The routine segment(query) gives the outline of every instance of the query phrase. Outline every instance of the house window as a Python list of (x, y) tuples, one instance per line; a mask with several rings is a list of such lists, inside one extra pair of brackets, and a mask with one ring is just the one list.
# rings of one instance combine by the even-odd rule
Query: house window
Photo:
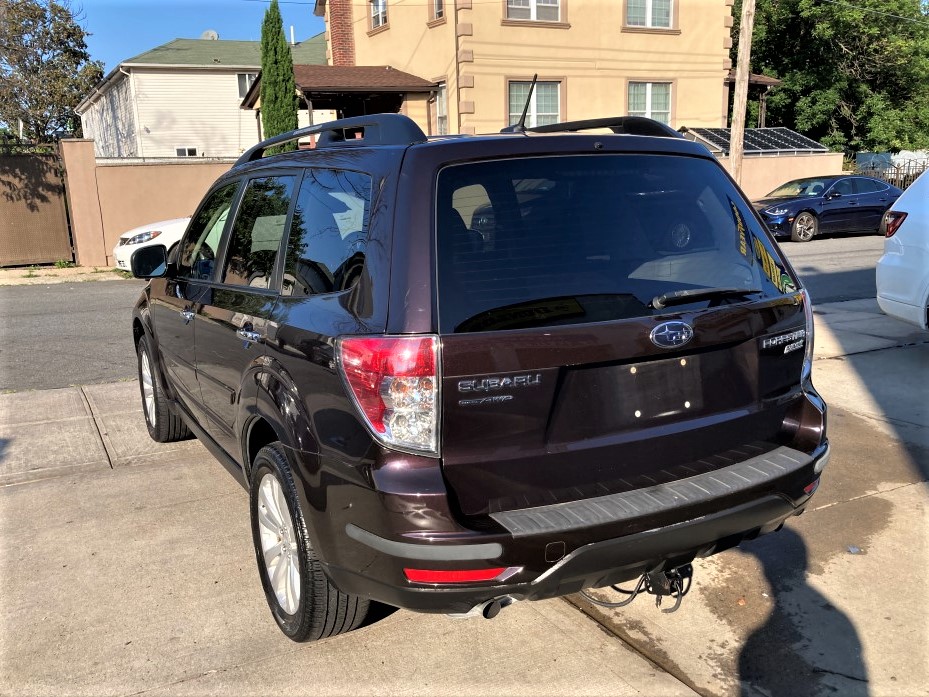
[(432, 0), (432, 11), (433, 9), (432, 18), (435, 19), (440, 19), (444, 17), (444, 0)]
[(447, 92), (447, 87), (445, 82), (438, 83), (435, 103), (436, 113), (436, 123), (435, 132), (439, 135), (444, 135), (448, 134)]
[(506, 19), (559, 22), (560, 18), (560, 0), (506, 0)]
[(387, 25), (387, 0), (370, 0), (371, 8), (371, 28), (374, 29)]
[(238, 85), (238, 95), (240, 99), (244, 98), (258, 75), (255, 73), (237, 73)]
[[(560, 97), (561, 83), (556, 81), (538, 81), (529, 101), (529, 108), (527, 112), (526, 126), (531, 128), (537, 126), (558, 123), (560, 119)], [(512, 81), (508, 83), (509, 125), (517, 124), (525, 106), (531, 82), (527, 81)]]
[(626, 26), (652, 28), (671, 28), (672, 6), (673, 0), (626, 0)]
[(193, 147), (177, 147), (176, 150), (176, 157), (196, 157), (198, 153), (197, 148)]
[(641, 116), (653, 119), (670, 125), (671, 101), (671, 82), (629, 82), (628, 87), (628, 114), (634, 116)]

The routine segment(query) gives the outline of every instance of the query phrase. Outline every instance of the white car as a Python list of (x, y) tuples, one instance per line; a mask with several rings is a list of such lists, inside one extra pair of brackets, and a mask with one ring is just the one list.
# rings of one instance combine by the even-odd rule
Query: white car
[(885, 233), (884, 253), (877, 263), (876, 274), (877, 296), (878, 303), (884, 313), (924, 329), (929, 329), (929, 237), (929, 172), (923, 172), (904, 192), (884, 215), (881, 228)]
[(123, 233), (113, 251), (114, 263), (117, 268), (130, 271), (130, 260), (133, 253), (140, 248), (154, 244), (162, 244), (170, 251), (180, 240), (190, 221), (190, 217), (173, 219), (161, 221), (138, 227)]

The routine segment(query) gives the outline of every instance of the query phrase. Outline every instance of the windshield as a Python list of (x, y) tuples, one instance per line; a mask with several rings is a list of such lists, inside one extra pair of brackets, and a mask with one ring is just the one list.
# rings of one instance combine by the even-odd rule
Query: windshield
[(824, 179), (799, 179), (785, 183), (768, 194), (765, 198), (790, 198), (810, 196), (819, 196), (827, 189), (832, 180)]
[(499, 160), (446, 167), (439, 175), (436, 206), (436, 237), (440, 332), (473, 332), (606, 321), (747, 300), (744, 294), (722, 293), (703, 294), (670, 310), (653, 307), (652, 300), (662, 294), (691, 289), (758, 289), (761, 298), (795, 290), (796, 283), (739, 195), (717, 165), (707, 160), (665, 155), (586, 155)]

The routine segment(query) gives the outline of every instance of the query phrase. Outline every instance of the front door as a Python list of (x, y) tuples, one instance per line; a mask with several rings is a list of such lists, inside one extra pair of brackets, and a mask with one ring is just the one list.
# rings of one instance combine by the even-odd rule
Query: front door
[(197, 368), (203, 403), (211, 419), (211, 435), (230, 454), (237, 455), (241, 389), (244, 381), (259, 367), (256, 362), (265, 352), (266, 325), (278, 296), (281, 272), (278, 266), (278, 255), (290, 208), (297, 175), (287, 174), (254, 178), (247, 182), (233, 222), (227, 235), (222, 272), (209, 297), (198, 307)]
[(855, 191), (851, 178), (837, 180), (824, 196), (821, 205), (821, 209), (819, 231), (834, 233), (844, 232), (856, 229), (858, 212), (858, 196)]
[(197, 309), (209, 293), (215, 259), (224, 225), (238, 186), (238, 182), (222, 186), (209, 195), (191, 222), (179, 247), (173, 274), (162, 279), (153, 280), (151, 288), (151, 311), (163, 367), (175, 394), (191, 412), (197, 415), (201, 398), (195, 367), (195, 318)]

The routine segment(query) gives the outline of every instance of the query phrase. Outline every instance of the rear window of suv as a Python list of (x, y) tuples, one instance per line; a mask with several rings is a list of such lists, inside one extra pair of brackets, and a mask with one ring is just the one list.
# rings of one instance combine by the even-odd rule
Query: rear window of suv
[(448, 166), (439, 173), (436, 206), (436, 233), (439, 327), (445, 333), (501, 330), (615, 320), (668, 312), (650, 305), (658, 294), (701, 288), (739, 288), (757, 290), (756, 294), (709, 299), (676, 305), (669, 311), (704, 308), (710, 304), (768, 297), (796, 290), (794, 281), (735, 188), (714, 163), (698, 158), (632, 154), (521, 158)]

